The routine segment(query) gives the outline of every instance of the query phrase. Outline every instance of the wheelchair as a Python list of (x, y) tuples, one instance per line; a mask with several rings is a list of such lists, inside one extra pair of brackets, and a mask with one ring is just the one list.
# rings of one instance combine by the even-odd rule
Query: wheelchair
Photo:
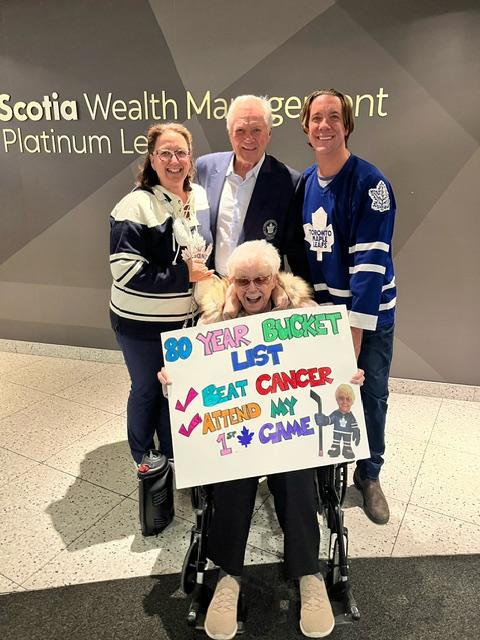
[[(348, 530), (344, 525), (344, 516), (342, 508), (347, 488), (347, 475), (348, 463), (316, 468), (316, 480), (318, 492), (318, 512), (322, 516), (329, 531), (329, 540), (325, 580), (337, 626), (351, 623), (360, 619), (360, 613), (352, 593), (349, 577), (348, 552)], [(190, 545), (184, 560), (181, 575), (181, 587), (184, 593), (190, 597), (187, 619), (187, 624), (198, 630), (203, 630), (205, 616), (214, 588), (207, 585), (205, 577), (208, 565), (207, 554), (207, 535), (213, 511), (213, 485), (194, 487), (191, 492), (192, 506), (195, 512), (195, 522), (191, 531)], [(237, 634), (243, 634), (246, 615), (245, 605), (241, 590), (237, 614), (238, 628)]]

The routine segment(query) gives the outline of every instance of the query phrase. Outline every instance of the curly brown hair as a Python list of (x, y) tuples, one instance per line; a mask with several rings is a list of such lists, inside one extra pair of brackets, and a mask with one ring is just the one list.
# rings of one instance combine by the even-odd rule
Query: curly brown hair
[(168, 131), (173, 131), (181, 135), (186, 141), (190, 155), (190, 168), (183, 185), (184, 191), (186, 192), (191, 190), (191, 182), (193, 179), (195, 171), (192, 150), (192, 136), (189, 130), (181, 124), (173, 122), (166, 122), (168, 123), (155, 124), (150, 127), (147, 132), (148, 152), (136, 180), (137, 187), (150, 189), (154, 186), (160, 184), (158, 176), (151, 163), (150, 157), (155, 148), (157, 138)]

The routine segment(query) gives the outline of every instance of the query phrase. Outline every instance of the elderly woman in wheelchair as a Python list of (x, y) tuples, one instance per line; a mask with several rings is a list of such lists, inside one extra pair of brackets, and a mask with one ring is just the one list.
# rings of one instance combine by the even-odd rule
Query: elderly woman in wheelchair
[[(320, 638), (329, 635), (334, 628), (335, 620), (319, 564), (318, 486), (315, 468), (268, 475), (267, 481), (274, 500), (276, 513), (284, 535), (284, 563), (287, 578), (299, 580), (301, 604), (300, 628), (305, 637)], [(215, 640), (227, 640), (234, 637), (238, 631), (237, 611), (245, 553), (258, 484), (258, 476), (214, 484), (213, 490), (213, 513), (209, 523), (206, 554), (219, 568), (218, 581), (206, 615), (204, 627), (208, 636)], [(315, 306), (309, 287), (303, 280), (290, 274), (280, 272), (280, 258), (276, 249), (264, 240), (245, 242), (234, 250), (228, 262), (228, 280), (215, 278), (204, 286), (199, 298), (202, 314), (200, 322), (206, 324), (224, 319), (225, 302), (228, 298), (229, 315), (243, 316), (266, 312), (274, 308), (272, 293), (277, 301), (282, 289), (288, 297), (288, 308)], [(363, 371), (358, 370), (351, 382), (357, 384), (363, 383)], [(163, 369), (159, 376), (161, 382), (169, 384), (168, 373)]]

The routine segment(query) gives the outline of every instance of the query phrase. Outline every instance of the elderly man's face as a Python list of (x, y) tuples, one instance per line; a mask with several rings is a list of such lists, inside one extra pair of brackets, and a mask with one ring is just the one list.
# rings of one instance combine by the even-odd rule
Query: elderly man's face
[(252, 167), (257, 164), (263, 155), (270, 140), (271, 133), (266, 124), (262, 108), (255, 102), (248, 102), (240, 105), (234, 110), (229, 135), (233, 150), (235, 154), (235, 161), (243, 165), (247, 165)]
[(236, 294), (241, 303), (243, 308), (248, 315), (259, 313), (266, 311), (270, 308), (270, 300), (272, 292), (276, 285), (276, 276), (272, 275), (271, 268), (267, 264), (260, 263), (239, 265), (236, 269), (236, 273), (231, 279), (235, 289)]

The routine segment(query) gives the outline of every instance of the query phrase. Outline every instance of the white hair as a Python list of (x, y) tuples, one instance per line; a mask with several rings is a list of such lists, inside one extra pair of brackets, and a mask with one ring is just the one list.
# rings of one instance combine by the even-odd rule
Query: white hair
[(228, 109), (226, 117), (226, 125), (229, 133), (231, 132), (234, 111), (239, 107), (252, 102), (261, 108), (263, 112), (263, 116), (267, 127), (269, 131), (272, 129), (273, 120), (271, 104), (267, 98), (263, 96), (247, 95), (241, 95), (233, 99)]
[(273, 245), (263, 239), (246, 242), (236, 247), (230, 256), (227, 261), (227, 272), (229, 277), (234, 277), (240, 267), (245, 266), (260, 265), (265, 266), (271, 271), (271, 275), (277, 275), (280, 269), (281, 261), (278, 251)]

